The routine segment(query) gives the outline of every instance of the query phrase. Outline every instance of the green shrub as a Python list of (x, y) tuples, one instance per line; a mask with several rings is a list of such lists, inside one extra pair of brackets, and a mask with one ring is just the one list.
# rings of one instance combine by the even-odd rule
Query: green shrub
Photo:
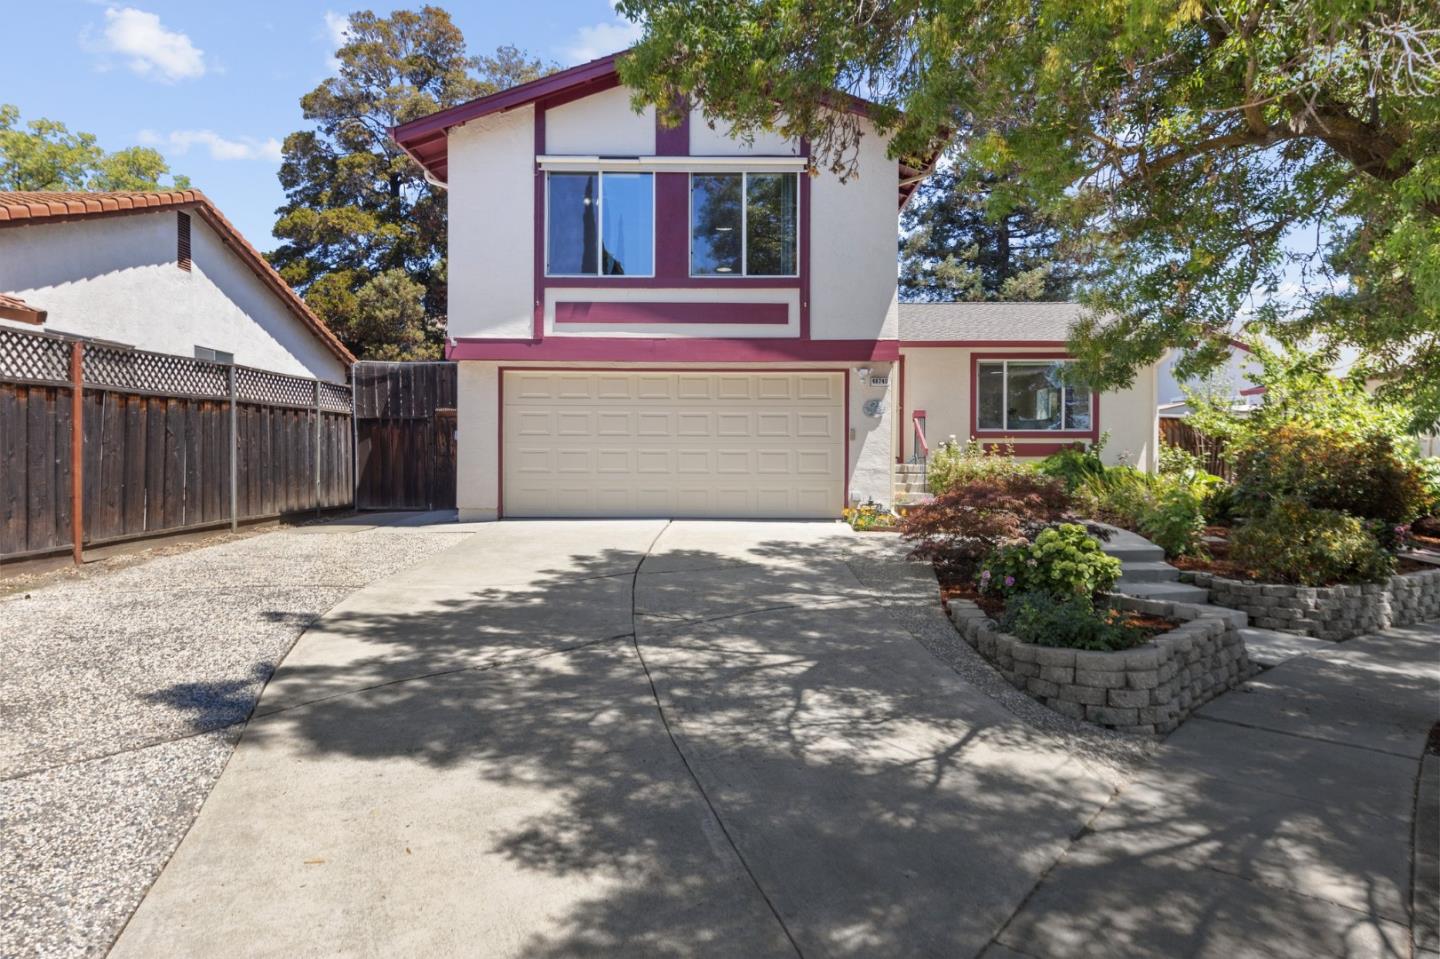
[(1063, 480), (1067, 489), (1073, 491), (1088, 478), (1103, 475), (1106, 468), (1100, 456), (1108, 439), (1108, 432), (1095, 443), (1088, 447), (1078, 444), (1045, 457), (1035, 466), (1042, 474)]
[(1314, 508), (1300, 500), (1291, 498), (1276, 501), (1267, 512), (1236, 528), (1231, 535), (1231, 559), (1254, 573), (1259, 580), (1311, 586), (1382, 581), (1394, 572), (1394, 557), (1383, 549), (1376, 537), (1362, 520), (1335, 510)]
[(1195, 486), (1175, 484), (1160, 487), (1140, 520), (1139, 532), (1166, 551), (1168, 557), (1205, 554), (1203, 538), (1205, 526), (1204, 499)]
[(1076, 508), (1100, 520), (1147, 536), (1163, 548), (1170, 557), (1203, 554), (1204, 507), (1206, 491), (1221, 485), (1221, 481), (1203, 472), (1188, 482), (1172, 476), (1158, 476), (1125, 466), (1107, 468), (1103, 474), (1086, 478), (1075, 492)]
[(1006, 612), (1000, 624), (1002, 629), (1025, 642), (1048, 646), (1107, 651), (1130, 648), (1145, 642), (1144, 634), (1138, 629), (1128, 626), (1114, 610), (1104, 607), (1097, 608), (1088, 597), (1076, 596), (1055, 597), (1044, 590), (1017, 594), (1007, 604)]
[(1429, 457), (1418, 461), (1416, 465), (1419, 471), (1424, 494), (1421, 509), (1421, 515), (1428, 516), (1440, 516), (1440, 457)]
[(1192, 476), (1206, 472), (1199, 457), (1188, 450), (1162, 440), (1159, 446), (1158, 463), (1158, 471), (1161, 475), (1183, 477)]
[(1421, 468), (1398, 454), (1393, 437), (1378, 431), (1358, 436), (1299, 423), (1284, 423), (1263, 434), (1252, 435), (1236, 453), (1236, 497), (1246, 510), (1254, 515), (1264, 511), (1272, 501), (1283, 498), (1300, 499), (1314, 508), (1336, 510), (1392, 524), (1407, 523), (1422, 514), (1428, 496)]
[(1099, 542), (1079, 524), (1061, 524), (1041, 532), (1032, 543), (1009, 546), (1001, 549), (985, 564), (981, 574), (981, 590), (1008, 595), (1024, 592), (1043, 591), (1056, 596), (1080, 596), (1088, 598), (1113, 587), (1121, 572), (1122, 562), (1103, 551)]
[(1240, 506), (1233, 484), (1221, 482), (1215, 484), (1206, 492), (1202, 504), (1202, 508), (1205, 521), (1210, 524), (1227, 526), (1233, 524), (1240, 515)]
[(931, 493), (938, 495), (976, 480), (989, 480), (1021, 474), (1034, 474), (1034, 467), (1016, 459), (1011, 448), (1003, 452), (986, 449), (982, 443), (972, 440), (965, 443), (945, 442), (932, 451), (927, 466), (927, 484)]

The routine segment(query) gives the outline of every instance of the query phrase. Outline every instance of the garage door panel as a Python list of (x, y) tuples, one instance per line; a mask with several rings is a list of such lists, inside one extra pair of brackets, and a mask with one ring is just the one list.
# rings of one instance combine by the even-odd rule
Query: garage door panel
[(506, 371), (504, 395), (504, 512), (511, 516), (692, 516), (790, 518), (835, 516), (841, 510), (844, 484), (843, 375), (834, 373), (708, 373), (620, 371)]

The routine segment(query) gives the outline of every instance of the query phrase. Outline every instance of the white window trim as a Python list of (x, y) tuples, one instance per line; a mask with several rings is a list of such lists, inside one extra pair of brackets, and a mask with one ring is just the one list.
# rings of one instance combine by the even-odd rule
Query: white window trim
[[(796, 182), (795, 226), (796, 271), (788, 274), (749, 274), (748, 269), (748, 183), (751, 172), (772, 175), (775, 171), (741, 170), (700, 170), (690, 172), (687, 181), (687, 215), (686, 219), (688, 260), (688, 274), (691, 279), (714, 280), (747, 279), (797, 279), (800, 275), (800, 266), (803, 253), (801, 246), (801, 193), (798, 173)], [(693, 180), (696, 175), (722, 175), (738, 173), (741, 177), (741, 234), (740, 273), (696, 273), (694, 269), (693, 198)]]
[(542, 170), (560, 172), (626, 171), (631, 172), (738, 172), (743, 171), (779, 173), (804, 171), (809, 163), (805, 157), (780, 156), (649, 156), (617, 157), (566, 155), (539, 155), (536, 160)]
[(545, 277), (561, 279), (595, 279), (601, 281), (631, 279), (648, 279), (656, 277), (657, 249), (657, 228), (656, 183), (654, 175), (650, 174), (651, 199), (650, 241), (651, 245), (651, 271), (646, 274), (608, 274), (603, 272), (604, 232), (603, 207), (605, 172), (620, 172), (651, 173), (645, 170), (597, 170), (593, 168), (579, 169), (557, 169), (553, 172), (571, 174), (593, 174), (597, 177), (598, 191), (596, 202), (597, 226), (600, 238), (600, 248), (597, 252), (597, 271), (593, 273), (556, 273), (551, 271), (549, 241), (550, 231), (550, 170), (545, 175), (544, 244)]
[[(1089, 409), (1092, 423), (1089, 427), (1066, 427), (1065, 422), (1066, 413), (1069, 407), (1069, 394), (1075, 387), (1062, 383), (1060, 427), (1056, 428), (1037, 428), (1033, 427), (1010, 429), (1008, 419), (1008, 384), (1009, 366), (1012, 362), (1024, 365), (1070, 365), (1074, 359), (1062, 358), (1049, 359), (1021, 358), (1012, 359), (984, 358), (976, 361), (976, 381), (974, 385), (975, 419), (975, 433), (989, 433), (999, 435), (1038, 434), (1088, 434), (1094, 430), (1094, 391), (1087, 388), (1091, 401)], [(999, 364), (1002, 368), (1002, 427), (981, 426), (980, 400), (981, 378), (980, 374), (984, 367)]]

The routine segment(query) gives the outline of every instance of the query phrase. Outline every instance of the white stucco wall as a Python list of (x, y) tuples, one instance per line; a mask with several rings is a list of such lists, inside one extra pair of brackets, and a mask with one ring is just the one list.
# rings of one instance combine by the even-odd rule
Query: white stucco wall
[[(469, 122), (451, 131), (449, 142), (449, 335), (458, 338), (528, 338), (533, 335), (535, 301), (534, 110), (527, 107)], [(886, 156), (886, 141), (864, 120), (866, 131), (860, 146), (858, 174), (844, 181), (827, 171), (811, 179), (808, 209), (810, 250), (801, 250), (810, 268), (810, 336), (815, 339), (894, 339), (897, 328), (895, 245), (898, 225), (896, 162)], [(546, 154), (649, 156), (655, 149), (654, 110), (637, 115), (630, 107), (628, 90), (618, 87), (546, 111)], [(696, 112), (689, 131), (692, 156), (797, 155), (798, 145), (773, 135), (760, 135), (752, 145), (729, 137), (727, 128), (711, 129)], [(674, 300), (695, 297), (713, 302), (738, 302), (754, 297), (718, 279), (699, 286), (682, 276), (691, 293), (679, 298), (662, 289), (610, 288), (615, 291), (595, 299)], [(629, 332), (642, 336), (696, 336), (756, 337), (798, 335), (798, 320), (787, 327), (709, 329), (636, 325)], [(621, 335), (628, 331), (618, 328), (555, 331), (547, 314), (547, 335)], [(589, 291), (567, 289), (564, 299), (584, 299)], [(657, 209), (657, 217), (676, 213)], [(604, 277), (594, 287), (605, 289)]]
[(811, 181), (811, 336), (816, 339), (895, 339), (898, 329), (896, 246), (898, 231), (898, 162), (886, 156), (887, 140), (879, 135), (868, 121), (862, 121), (863, 136), (859, 145), (858, 173), (845, 181), (826, 169)]
[[(919, 409), (926, 412), (926, 434), (932, 447), (954, 435), (962, 443), (970, 439), (971, 359), (974, 350), (963, 348), (904, 348), (904, 422), (900, 424), (907, 457), (912, 453), (912, 414)], [(1100, 394), (1099, 429), (1110, 434), (1102, 457), (1110, 464), (1125, 462), (1142, 469), (1154, 470), (1158, 437), (1158, 415), (1156, 407), (1156, 366), (1141, 370), (1130, 388)], [(979, 351), (986, 354), (1022, 353), (1034, 351), (986, 349)], [(1047, 442), (1044, 437), (1027, 436), (1015, 442)], [(1004, 442), (1004, 438), (986, 436), (987, 442)], [(1074, 442), (1059, 436), (1052, 442)]]
[(546, 136), (545, 153), (555, 155), (570, 154), (575, 155), (640, 156), (655, 154), (655, 110), (648, 105), (638, 114), (631, 106), (629, 89), (617, 87), (546, 110)]
[(449, 132), (448, 336), (455, 337), (529, 338), (533, 334), (534, 286), (534, 108), (525, 108), (481, 118)]
[[(1260, 366), (1247, 352), (1232, 347), (1226, 362), (1206, 379), (1186, 381), (1182, 384), (1191, 388), (1209, 387), (1233, 395), (1239, 402), (1249, 399), (1240, 395), (1240, 391), (1256, 386), (1254, 376)], [(1174, 367), (1179, 355), (1173, 350), (1168, 352), (1158, 365), (1157, 378), (1157, 403), (1167, 404), (1185, 401), (1181, 381), (1175, 376)]]
[[(0, 229), (0, 289), (48, 312), (46, 330), (112, 341), (145, 350), (193, 357), (195, 345), (233, 353), (238, 364), (279, 372), (344, 382), (346, 366), (254, 273), (197, 214), (191, 213), (192, 270), (178, 268), (176, 211), (162, 210), (150, 213)], [(34, 326), (10, 323), (26, 330)]]
[(727, 123), (717, 120), (713, 126), (705, 119), (702, 110), (696, 108), (691, 111), (689, 133), (690, 155), (704, 156), (770, 155), (799, 156), (801, 152), (799, 144), (792, 140), (787, 140), (778, 133), (762, 132), (756, 134), (750, 143), (731, 135), (732, 127)]

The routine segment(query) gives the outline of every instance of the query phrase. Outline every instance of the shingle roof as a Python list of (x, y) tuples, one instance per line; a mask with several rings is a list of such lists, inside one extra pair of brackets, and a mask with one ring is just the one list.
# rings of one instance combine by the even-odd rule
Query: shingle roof
[(295, 316), (318, 336), (330, 351), (348, 365), (356, 361), (350, 352), (265, 259), (199, 190), (185, 190), (129, 192), (34, 192), (0, 191), (0, 228), (148, 212), (168, 208), (194, 211), (218, 234), (220, 238), (280, 299)]
[(1070, 302), (955, 302), (951, 303), (900, 303), (899, 308), (899, 338), (902, 343), (949, 342), (1028, 342), (1058, 344), (1067, 340), (1071, 326), (1083, 312), (1081, 304)]
[(47, 315), (46, 311), (37, 308), (15, 297), (0, 292), (0, 318), (39, 324), (43, 323)]

